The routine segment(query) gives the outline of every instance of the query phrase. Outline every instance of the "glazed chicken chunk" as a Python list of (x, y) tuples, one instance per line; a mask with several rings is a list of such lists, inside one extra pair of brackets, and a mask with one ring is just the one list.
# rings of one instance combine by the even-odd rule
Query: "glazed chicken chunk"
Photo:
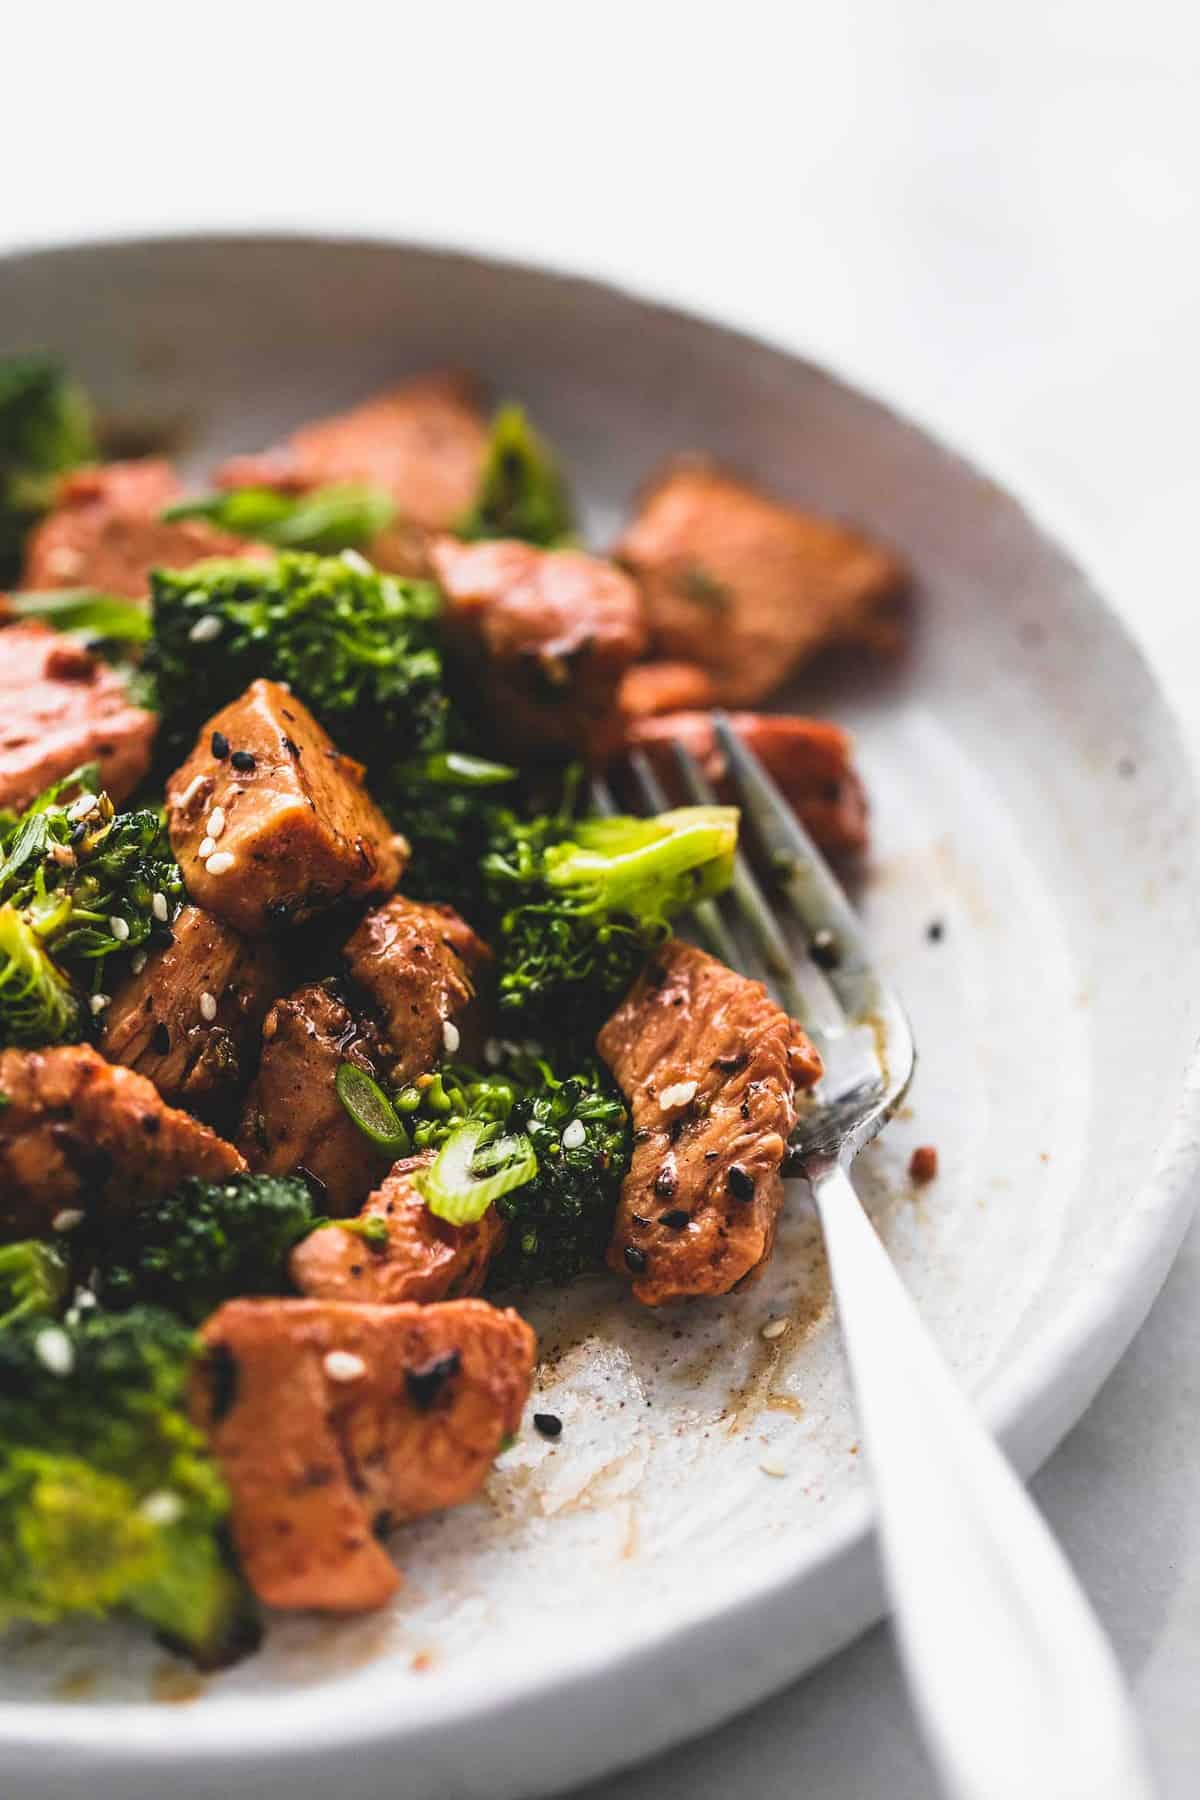
[(478, 675), (480, 689), (500, 742), (530, 751), (578, 751), (595, 758), (619, 735), (616, 695), (623, 674), (643, 649), (645, 637), (640, 599), (629, 577), (609, 562), (576, 550), (544, 550), (508, 539), (467, 545), (448, 538), (436, 541), (431, 554), (434, 571), (447, 600), (447, 626)]
[(210, 556), (258, 554), (246, 541), (199, 519), (163, 521), (162, 512), (184, 498), (181, 486), (168, 463), (157, 458), (85, 468), (63, 478), (54, 508), (34, 529), (27, 542), (22, 587), (38, 590), (84, 586), (131, 599), (148, 598), (152, 568), (181, 569)]
[(232, 1300), (208, 1320), (201, 1333), (210, 1353), (197, 1372), (192, 1411), (207, 1435), (231, 1491), (233, 1538), (242, 1568), (259, 1598), (273, 1607), (349, 1612), (380, 1607), (395, 1593), (401, 1578), (379, 1538), (396, 1525), (465, 1501), (478, 1489), (506, 1437), (516, 1431), (531, 1384), (535, 1350), (534, 1333), (516, 1314), (470, 1299), (429, 1306), (344, 1305), (332, 1300)]
[(817, 652), (833, 644), (859, 644), (890, 652), (901, 643), (897, 606), (907, 585), (906, 571), (896, 557), (849, 526), (787, 506), (703, 462), (675, 464), (649, 491), (614, 552), (640, 584), (654, 650), (661, 656), (700, 665), (712, 674), (722, 703), (744, 705), (763, 698)]
[[(864, 853), (868, 843), (869, 815), (865, 790), (853, 763), (850, 735), (827, 721), (803, 717), (735, 712), (728, 719), (750, 750), (757, 756), (820, 849), (838, 860)], [(726, 784), (727, 766), (708, 712), (686, 711), (639, 719), (627, 725), (627, 745), (645, 750), (670, 793), (678, 787), (678, 774), (671, 746), (678, 742), (695, 757), (721, 796), (734, 804), (737, 794)]]
[(154, 714), (130, 702), (125, 684), (115, 672), (71, 639), (33, 621), (12, 624), (0, 630), (0, 806), (23, 810), (44, 789), (84, 763), (97, 762), (104, 786), (116, 803), (127, 798), (148, 771), (157, 721)]
[(359, 1215), (360, 1221), (379, 1220), (386, 1226), (387, 1239), (377, 1242), (343, 1230), (313, 1231), (291, 1254), (291, 1280), (301, 1293), (312, 1298), (383, 1304), (426, 1303), (476, 1295), (482, 1289), (490, 1262), (504, 1240), (504, 1224), (492, 1207), (476, 1222), (456, 1227), (429, 1211), (414, 1183), (414, 1177), (434, 1160), (432, 1151), (397, 1162), (378, 1190), (371, 1194)]
[(139, 973), (128, 976), (104, 1014), (99, 1047), (110, 1060), (130, 1066), (153, 1082), (163, 1098), (212, 1118), (238, 1093), (256, 1064), (262, 1020), (282, 985), (282, 967), (270, 943), (246, 939), (213, 915), (185, 904), (170, 926), (172, 942), (150, 953)]
[(185, 1175), (216, 1179), (246, 1167), (236, 1150), (187, 1113), (167, 1106), (151, 1082), (132, 1070), (112, 1064), (89, 1046), (63, 1046), (42, 1050), (0, 1050), (0, 1090), (6, 1101), (0, 1109), (0, 1236), (9, 1239), (70, 1231), (93, 1206), (111, 1219), (171, 1190)]
[(192, 900), (252, 937), (306, 920), (340, 902), (366, 901), (394, 888), (408, 852), (365, 789), (363, 767), (338, 751), (307, 708), (280, 684), (260, 679), (205, 725), (191, 754), (167, 783), (168, 823), (172, 846)]
[(763, 1267), (770, 1254), (783, 1195), (780, 1168), (796, 1118), (795, 1089), (812, 1086), (821, 1074), (820, 1058), (801, 1030), (774, 1002), (760, 983), (748, 980), (693, 946), (673, 939), (660, 950), (598, 1036), (597, 1046), (630, 1104), (635, 1142), (629, 1171), (624, 1181), (608, 1258), (611, 1268), (632, 1278), (634, 1295), (649, 1306), (687, 1297), (725, 1293)]
[(303, 1171), (317, 1189), (321, 1209), (336, 1217), (353, 1212), (384, 1176), (389, 1160), (357, 1127), (338, 1099), (335, 1084), (339, 1064), (345, 1060), (375, 1078), (380, 1072), (385, 1056), (373, 1025), (355, 1014), (333, 984), (307, 984), (273, 1006), (263, 1025), (259, 1069), (247, 1097), (237, 1136), (238, 1145), (252, 1171), (280, 1175)]
[(479, 1043), (477, 984), (491, 959), (490, 950), (450, 906), (416, 902), (397, 895), (366, 914), (343, 949), (354, 984), (372, 1000), (391, 1053), (389, 1073), (398, 1086), (433, 1068), (447, 1050), (469, 1060)]

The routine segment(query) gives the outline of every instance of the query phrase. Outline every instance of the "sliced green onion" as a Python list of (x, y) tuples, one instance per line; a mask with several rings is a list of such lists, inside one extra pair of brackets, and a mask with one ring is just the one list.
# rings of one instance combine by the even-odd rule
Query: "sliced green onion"
[(18, 617), (40, 619), (61, 632), (78, 632), (108, 640), (139, 643), (150, 639), (152, 628), (148, 609), (140, 603), (86, 588), (17, 592), (9, 597), (9, 607)]
[(430, 1212), (452, 1224), (462, 1225), (480, 1220), (495, 1200), (533, 1179), (537, 1172), (537, 1158), (525, 1134), (496, 1135), (497, 1127), (477, 1120), (468, 1120), (446, 1140), (430, 1168), (415, 1179)]
[(518, 772), (514, 767), (458, 751), (432, 754), (421, 763), (419, 772), (430, 782), (466, 788), (506, 784), (516, 778)]
[(338, 1099), (359, 1130), (381, 1149), (396, 1157), (408, 1154), (410, 1147), (408, 1134), (385, 1091), (370, 1075), (356, 1065), (344, 1061), (339, 1064), (335, 1080)]

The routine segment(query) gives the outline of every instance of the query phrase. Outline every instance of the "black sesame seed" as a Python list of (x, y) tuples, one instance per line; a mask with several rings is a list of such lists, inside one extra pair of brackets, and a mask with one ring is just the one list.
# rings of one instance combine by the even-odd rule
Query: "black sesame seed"
[(252, 772), (256, 766), (256, 760), (252, 752), (241, 750), (237, 750), (232, 753), (230, 758), (231, 766), (239, 772)]
[(727, 1074), (735, 1073), (745, 1067), (749, 1061), (749, 1054), (744, 1052), (738, 1054), (717, 1058), (711, 1066)]
[(678, 1208), (667, 1211), (660, 1215), (659, 1223), (672, 1230), (682, 1230), (689, 1222), (690, 1215), (684, 1210)]
[(627, 1245), (623, 1253), (625, 1263), (631, 1272), (638, 1274), (644, 1271), (647, 1264), (646, 1253), (634, 1245)]
[(814, 962), (820, 967), (825, 970), (836, 968), (841, 960), (841, 951), (835, 935), (829, 928), (823, 928), (816, 933), (810, 942), (810, 954)]
[(926, 928), (926, 936), (929, 942), (936, 943), (942, 941), (945, 934), (945, 928), (942, 920), (932, 920)]
[(637, 1213), (632, 1213), (631, 1218), (635, 1226), (642, 1228), (649, 1226), (650, 1220), (646, 1217)]
[(556, 1415), (548, 1413), (534, 1413), (533, 1422), (535, 1428), (540, 1434), (549, 1439), (556, 1439), (561, 1435), (563, 1427), (561, 1419)]
[(228, 738), (221, 731), (213, 730), (211, 737), (211, 750), (213, 757), (219, 760), (224, 760), (230, 755), (230, 747)]
[(152, 1048), (157, 1055), (165, 1055), (169, 1053), (171, 1046), (170, 1033), (168, 1027), (161, 1021), (155, 1025), (152, 1035)]
[(282, 740), (283, 746), (288, 753), (294, 758), (298, 760), (301, 756), (301, 751), (298, 745), (289, 737), (285, 735)]
[(457, 1373), (461, 1365), (461, 1354), (457, 1349), (437, 1358), (419, 1368), (406, 1371), (405, 1378), (407, 1391), (412, 1404), (420, 1411), (427, 1411), (432, 1408), (446, 1382)]
[(751, 1200), (755, 1192), (755, 1180), (741, 1165), (735, 1163), (728, 1168), (726, 1179), (727, 1191), (733, 1199), (742, 1202)]

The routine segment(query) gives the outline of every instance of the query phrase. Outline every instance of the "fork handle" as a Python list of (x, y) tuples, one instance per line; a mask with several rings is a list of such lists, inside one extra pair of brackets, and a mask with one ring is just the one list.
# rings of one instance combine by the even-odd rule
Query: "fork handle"
[(809, 1163), (807, 1174), (819, 1209), (862, 1436), (873, 1480), (884, 1571), (905, 1670), (931, 1755), (952, 1800), (1151, 1800), (1152, 1792), (1136, 1723), (1114, 1655), (1075, 1577), (1035, 1505), (957, 1387), (860, 1204), (844, 1166), (834, 1160)]

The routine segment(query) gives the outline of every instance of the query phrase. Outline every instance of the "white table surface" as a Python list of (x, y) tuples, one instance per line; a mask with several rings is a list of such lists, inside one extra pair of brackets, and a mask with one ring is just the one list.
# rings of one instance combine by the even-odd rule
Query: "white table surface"
[[(465, 244), (598, 273), (740, 323), (828, 362), (938, 428), (1031, 498), (1121, 603), (1200, 741), (1200, 591), (1192, 542), (1200, 515), (1200, 89), (1200, 32), (1194, 0), (994, 0), (739, 1), (735, 6), (611, 0), (602, 8), (554, 3), (406, 8), (350, 0), (323, 10), (212, 1), (205, 7), (26, 8), (7, 26), (5, 99), (0, 114), (0, 246), (143, 229), (335, 226)], [(1107, 1623), (1139, 1699), (1167, 1800), (1190, 1800), (1200, 1788), (1200, 1235), (1194, 1231), (1150, 1321), (1098, 1401), (1037, 1481), (1036, 1490)], [(733, 1791), (839, 1800), (915, 1800), (932, 1792), (885, 1631), (877, 1630), (813, 1676), (722, 1731), (589, 1791), (588, 1800), (714, 1800)]]

